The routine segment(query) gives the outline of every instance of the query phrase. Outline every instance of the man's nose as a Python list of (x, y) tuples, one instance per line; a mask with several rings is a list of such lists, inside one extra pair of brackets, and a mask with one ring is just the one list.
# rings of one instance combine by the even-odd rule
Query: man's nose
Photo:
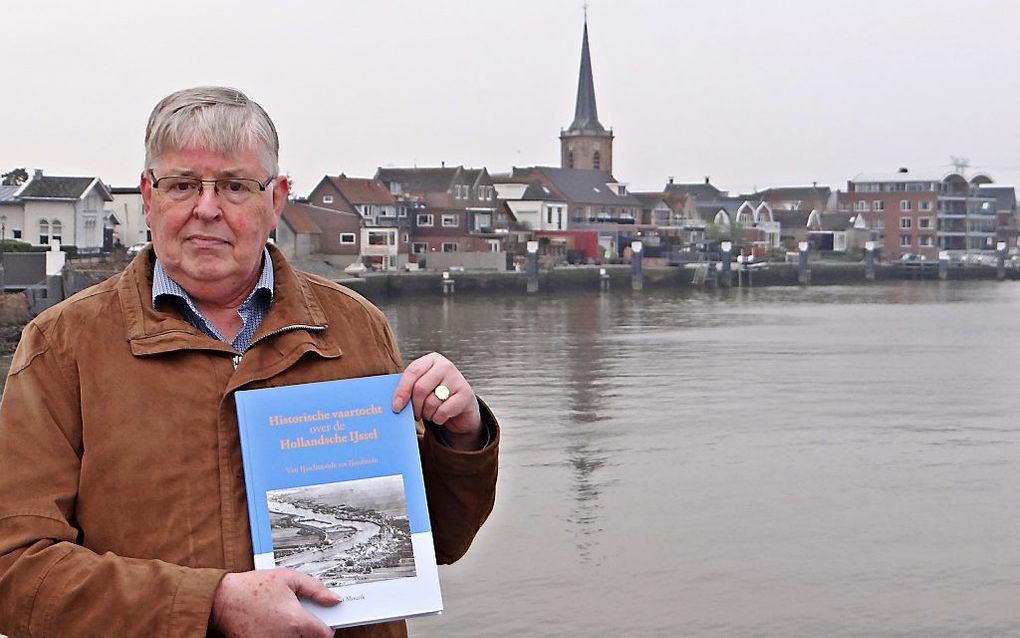
[(218, 195), (217, 196), (215, 185), (211, 183), (202, 183), (201, 188), (193, 207), (193, 213), (198, 217), (205, 219), (214, 219), (222, 213)]

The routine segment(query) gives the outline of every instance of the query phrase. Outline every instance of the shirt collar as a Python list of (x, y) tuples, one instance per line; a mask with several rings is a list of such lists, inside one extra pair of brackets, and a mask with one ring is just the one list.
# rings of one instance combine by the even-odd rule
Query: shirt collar
[[(157, 256), (154, 266), (152, 292), (152, 308), (156, 309), (157, 301), (162, 297), (167, 296), (183, 300), (191, 310), (197, 313), (197, 308), (189, 294), (175, 281), (168, 275)], [(268, 249), (264, 248), (262, 258), (262, 269), (258, 280), (252, 291), (242, 304), (249, 304), (256, 294), (263, 290), (267, 296), (268, 306), (273, 300), (274, 280), (272, 261)]]

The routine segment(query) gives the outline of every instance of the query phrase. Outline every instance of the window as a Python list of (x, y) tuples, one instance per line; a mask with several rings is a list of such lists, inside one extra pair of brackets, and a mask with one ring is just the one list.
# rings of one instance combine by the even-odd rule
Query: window
[(547, 224), (551, 225), (553, 222), (553, 207), (549, 206), (546, 207), (547, 217)]
[(500, 240), (496, 239), (489, 239), (487, 241), (489, 248), (489, 252), (500, 252), (501, 249)]
[(881, 200), (874, 200), (872, 203), (872, 211), (877, 212), (884, 211), (884, 202)]
[(424, 227), (430, 227), (434, 225), (434, 216), (431, 214), (416, 214), (416, 225)]
[(52, 220), (51, 226), (50, 241), (60, 243), (62, 240), (62, 223), (58, 220)]
[(574, 155), (572, 151), (568, 152), (568, 168), (574, 168)]
[(912, 229), (912, 219), (909, 217), (901, 217), (899, 225), (900, 229)]
[(932, 217), (918, 217), (918, 228), (923, 229), (928, 229), (932, 228)]
[(442, 252), (449, 253), (458, 252), (458, 244), (455, 242), (442, 242)]
[(428, 249), (428, 244), (423, 242), (416, 242), (412, 244), (411, 252), (414, 254), (422, 254), (427, 253)]
[(368, 244), (375, 246), (385, 246), (392, 245), (392, 241), (395, 237), (388, 231), (369, 231), (368, 236)]
[(924, 247), (932, 247), (932, 237), (929, 235), (923, 235), (919, 237), (919, 246)]
[(855, 211), (864, 212), (868, 210), (867, 202), (863, 200), (859, 200), (854, 204)]
[(322, 203), (327, 204), (331, 204), (335, 201), (332, 195), (323, 195), (322, 198)]
[(593, 154), (592, 164), (594, 170), (600, 170), (600, 152), (596, 150)]
[(919, 202), (919, 210), (928, 212), (932, 210), (932, 202), (929, 200), (923, 200)]
[(876, 219), (874, 225), (875, 229), (881, 230), (884, 229), (884, 220), (882, 219)]
[(455, 227), (459, 227), (459, 219), (458, 215), (454, 214), (443, 214), (442, 217), (442, 226), (446, 228)]
[(850, 208), (849, 203), (844, 201), (839, 203), (839, 208), (838, 206), (839, 212), (840, 212), (844, 213), (849, 212)]
[(405, 243), (404, 244), (408, 243), (409, 239), (409, 234), (404, 232), (401, 236), (401, 243)]
[(912, 210), (912, 204), (910, 200), (900, 200), (900, 211), (904, 212), (908, 212)]
[(20, 229), (12, 229), (12, 237), (15, 239), (21, 239), (22, 237), (22, 230)]
[(39, 244), (43, 245), (47, 245), (49, 242), (49, 224), (47, 220), (40, 220), (39, 225)]
[(910, 247), (912, 243), (912, 235), (900, 235), (900, 247)]
[(406, 218), (407, 216), (407, 208), (405, 205), (401, 205), (399, 206), (398, 207), (398, 213), (397, 213), (399, 218)]
[(355, 233), (340, 233), (340, 244), (356, 244), (356, 238)]

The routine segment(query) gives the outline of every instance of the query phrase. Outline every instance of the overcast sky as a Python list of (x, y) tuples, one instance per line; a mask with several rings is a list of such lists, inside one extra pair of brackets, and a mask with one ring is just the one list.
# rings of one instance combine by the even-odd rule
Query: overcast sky
[[(487, 0), (280, 2), (134, 2), (34, 0), (3, 3), (0, 54), (6, 65), (0, 96), (0, 170), (23, 166), (63, 175), (96, 175), (115, 186), (136, 185), (142, 161), (144, 124), (153, 105), (172, 90), (200, 84), (234, 85), (265, 106), (281, 133), (281, 169), (292, 174), (298, 194), (306, 194), (325, 173), (370, 177), (378, 166), (466, 165), (503, 173), (515, 165), (559, 165), (559, 131), (573, 118), (583, 17), (582, 0)], [(709, 175), (717, 186), (736, 191), (772, 185), (821, 183), (841, 188), (858, 172), (950, 170), (950, 154), (964, 157), (999, 183), (1020, 185), (1020, 2), (977, 0), (734, 1), (590, 0), (589, 33), (600, 121), (615, 131), (614, 174), (634, 190), (659, 190), (671, 175), (678, 181), (698, 181)]]

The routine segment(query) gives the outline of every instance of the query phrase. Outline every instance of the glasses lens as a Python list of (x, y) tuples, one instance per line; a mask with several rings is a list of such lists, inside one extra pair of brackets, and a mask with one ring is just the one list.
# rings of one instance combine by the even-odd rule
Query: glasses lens
[(237, 179), (230, 179), (218, 180), (216, 183), (217, 191), (226, 199), (231, 202), (236, 204), (245, 202), (255, 191), (259, 190), (259, 184), (253, 180), (239, 178)]
[(170, 177), (159, 180), (158, 190), (172, 199), (178, 201), (189, 199), (194, 196), (200, 191), (201, 183), (198, 179), (183, 177)]

